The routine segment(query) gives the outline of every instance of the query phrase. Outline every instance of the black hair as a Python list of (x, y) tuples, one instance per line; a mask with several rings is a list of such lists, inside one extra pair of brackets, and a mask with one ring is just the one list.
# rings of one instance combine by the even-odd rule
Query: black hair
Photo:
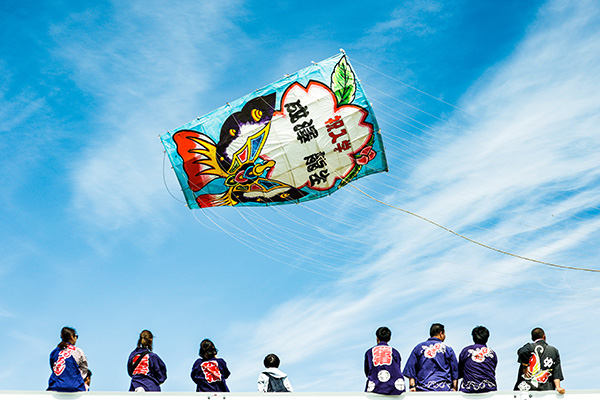
[(476, 326), (472, 331), (472, 335), (474, 343), (477, 344), (485, 345), (487, 342), (489, 338), (489, 331), (486, 327), (482, 326)]
[(389, 328), (384, 326), (377, 329), (376, 333), (376, 337), (378, 341), (385, 342), (389, 342), (391, 338), (391, 331)]
[(217, 350), (212, 341), (208, 339), (204, 339), (200, 344), (199, 355), (202, 359), (209, 359), (214, 358), (217, 354)]
[(443, 324), (437, 323), (435, 323), (431, 325), (430, 332), (430, 337), (434, 337), (440, 335), (440, 334), (445, 332), (445, 328)]
[(274, 354), (271, 353), (266, 356), (263, 363), (266, 368), (278, 368), (280, 364), (280, 360), (278, 356)]
[(151, 351), (152, 351), (153, 345), (153, 334), (148, 330), (143, 330), (140, 334), (137, 344), (138, 349), (139, 348), (145, 348)]
[(545, 333), (543, 329), (539, 327), (537, 327), (533, 329), (531, 333), (531, 337), (533, 341), (540, 339), (542, 339), (545, 335)]
[(89, 369), (88, 368), (86, 375), (85, 379), (86, 377), (86, 379), (89, 378), (91, 379), (92, 375), (92, 371)]
[(78, 337), (76, 330), (74, 328), (65, 326), (61, 330), (61, 341), (57, 346), (58, 348), (63, 349), (67, 348), (71, 343), (71, 339)]

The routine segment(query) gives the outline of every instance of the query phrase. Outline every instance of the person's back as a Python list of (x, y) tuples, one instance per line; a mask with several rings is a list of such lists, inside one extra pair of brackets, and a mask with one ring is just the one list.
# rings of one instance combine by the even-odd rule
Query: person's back
[(455, 354), (452, 348), (443, 343), (446, 337), (443, 324), (433, 324), (430, 329), (430, 338), (426, 341), (419, 344), (414, 348), (409, 357), (403, 372), (405, 376), (409, 378), (410, 382), (410, 391), (453, 391), (457, 390), (458, 371), (458, 366)]
[(459, 378), (462, 378), (460, 390), (466, 393), (481, 393), (497, 390), (495, 372), (498, 360), (496, 354), (491, 348), (487, 347), (487, 341), (489, 337), (489, 331), (484, 326), (478, 326), (473, 329), (472, 334), (474, 344), (466, 347), (462, 350), (459, 359)]
[(560, 382), (563, 378), (559, 352), (556, 348), (547, 344), (545, 333), (542, 328), (536, 328), (532, 330), (531, 336), (533, 343), (528, 343), (523, 346), (517, 351), (519, 366), (519, 370), (516, 384), (514, 390), (526, 391), (535, 390), (540, 391), (555, 390), (564, 395), (565, 389), (561, 387)]
[(52, 371), (48, 384), (48, 391), (70, 392), (85, 391), (84, 376), (87, 375), (87, 360), (82, 350), (75, 346), (78, 336), (75, 330), (70, 327), (63, 327), (61, 331), (61, 341), (55, 349), (50, 353), (50, 364)]
[(387, 344), (391, 339), (391, 331), (386, 327), (379, 327), (376, 332), (377, 345), (369, 349), (365, 354), (364, 365), (364, 369), (367, 379), (365, 391), (366, 392), (388, 395), (401, 395), (405, 390), (405, 386), (404, 377), (401, 371), (401, 358), (399, 352)]
[(192, 368), (191, 375), (192, 380), (197, 384), (196, 392), (230, 392), (226, 384), (226, 379), (230, 376), (230, 372), (227, 367), (225, 360), (216, 357), (217, 351), (212, 341), (205, 339), (201, 342), (199, 354), (201, 356), (195, 362)]
[(263, 393), (272, 392), (292, 392), (293, 389), (286, 374), (279, 370), (280, 361), (277, 355), (273, 354), (270, 354), (265, 357), (264, 362), (265, 369), (260, 374), (258, 380), (258, 391)]
[(166, 381), (167, 377), (166, 365), (158, 355), (152, 352), (153, 346), (153, 334), (148, 330), (143, 330), (140, 334), (136, 348), (130, 353), (127, 364), (128, 374), (132, 377), (129, 391), (144, 392), (161, 392), (160, 385)]

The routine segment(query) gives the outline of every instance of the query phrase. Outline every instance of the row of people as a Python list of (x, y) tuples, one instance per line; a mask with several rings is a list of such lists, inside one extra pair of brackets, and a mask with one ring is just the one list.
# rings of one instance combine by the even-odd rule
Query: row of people
[[(92, 374), (88, 366), (87, 360), (82, 350), (75, 346), (78, 339), (78, 333), (72, 327), (63, 327), (61, 331), (61, 341), (50, 355), (51, 374), (47, 390), (52, 391), (69, 392), (88, 391)], [(167, 377), (166, 365), (158, 355), (153, 352), (153, 334), (148, 330), (143, 330), (140, 334), (136, 347), (131, 353), (128, 359), (127, 368), (131, 381), (129, 391), (140, 392), (161, 392), (160, 385), (166, 381)], [(217, 357), (217, 350), (213, 342), (207, 338), (200, 343), (199, 356), (192, 367), (191, 378), (196, 384), (196, 392), (229, 392), (226, 381), (230, 374), (225, 360)], [(280, 361), (276, 354), (268, 354), (264, 360), (265, 370), (260, 373), (258, 380), (258, 391), (265, 392), (292, 392), (293, 389), (286, 374), (279, 370)]]
[[(489, 338), (489, 330), (481, 325), (472, 330), (473, 344), (464, 348), (457, 359), (453, 349), (445, 344), (446, 334), (443, 324), (435, 323), (430, 327), (430, 338), (416, 346), (411, 353), (402, 371), (400, 353), (390, 345), (391, 331), (386, 327), (380, 327), (376, 332), (377, 344), (365, 353), (364, 369), (367, 379), (365, 391), (379, 394), (398, 395), (406, 391), (405, 377), (409, 379), (409, 391), (458, 391), (458, 381), (462, 379), (460, 390), (466, 393), (481, 393), (497, 390), (495, 373), (498, 361), (497, 354), (486, 345)], [(519, 371), (514, 390), (556, 390), (562, 394), (566, 391), (559, 384), (563, 378), (559, 354), (557, 349), (547, 344), (544, 330), (536, 327), (531, 334), (533, 343), (528, 343), (518, 350)], [(84, 391), (89, 389), (91, 375), (84, 352), (75, 345), (79, 336), (73, 328), (64, 327), (61, 332), (61, 341), (50, 355), (51, 374), (48, 389), (56, 391)], [(131, 378), (130, 391), (160, 391), (160, 385), (167, 380), (166, 365), (158, 355), (153, 352), (153, 334), (145, 329), (140, 334), (137, 345), (130, 355), (127, 364), (127, 369)], [(196, 383), (198, 392), (229, 392), (226, 381), (230, 374), (225, 360), (217, 357), (217, 350), (212, 341), (206, 338), (200, 343), (199, 357), (192, 366), (191, 379)], [(257, 389), (261, 392), (289, 392), (293, 390), (286, 374), (279, 370), (280, 360), (275, 354), (268, 354), (264, 360), (265, 369), (259, 376)]]
[[(365, 391), (379, 394), (398, 395), (405, 392), (405, 377), (409, 379), (409, 391), (458, 391), (458, 381), (462, 379), (459, 391), (467, 393), (483, 393), (497, 390), (495, 373), (498, 361), (497, 354), (486, 345), (489, 338), (489, 330), (481, 325), (472, 330), (473, 344), (464, 348), (461, 352), (458, 361), (452, 348), (444, 343), (446, 336), (444, 324), (435, 323), (431, 326), (429, 339), (417, 345), (411, 353), (402, 371), (400, 353), (388, 344), (391, 339), (391, 330), (386, 327), (380, 327), (376, 332), (377, 345), (369, 349), (365, 355), (364, 368), (367, 379)], [(518, 350), (519, 371), (514, 390), (526, 391), (533, 390), (555, 390), (562, 394), (566, 391), (560, 384), (563, 377), (558, 349), (547, 344), (545, 333), (542, 328), (536, 328), (531, 332), (532, 342), (525, 345)]]

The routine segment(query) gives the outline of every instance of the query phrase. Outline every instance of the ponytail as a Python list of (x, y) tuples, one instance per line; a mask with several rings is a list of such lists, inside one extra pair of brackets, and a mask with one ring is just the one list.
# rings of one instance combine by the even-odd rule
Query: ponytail
[(148, 330), (143, 330), (140, 334), (140, 336), (137, 345), (138, 348), (144, 348), (149, 350), (152, 351), (153, 345), (153, 334)]
[(75, 329), (71, 327), (63, 327), (61, 331), (61, 342), (56, 346), (61, 350), (66, 348), (73, 343), (70, 342), (73, 338), (77, 337), (77, 334)]

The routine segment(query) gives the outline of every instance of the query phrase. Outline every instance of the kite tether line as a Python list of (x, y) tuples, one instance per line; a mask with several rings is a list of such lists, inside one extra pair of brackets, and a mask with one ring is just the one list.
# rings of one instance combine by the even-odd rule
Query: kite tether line
[(493, 247), (470, 238), (450, 229), (427, 218), (402, 208), (389, 204), (370, 195), (353, 184), (349, 182), (349, 186), (351, 186), (366, 197), (383, 205), (411, 215), (436, 226), (450, 233), (477, 245), (509, 256), (532, 262), (557, 268), (564, 269), (599, 273), (600, 270), (561, 265), (538, 260), (531, 258), (522, 256)]

